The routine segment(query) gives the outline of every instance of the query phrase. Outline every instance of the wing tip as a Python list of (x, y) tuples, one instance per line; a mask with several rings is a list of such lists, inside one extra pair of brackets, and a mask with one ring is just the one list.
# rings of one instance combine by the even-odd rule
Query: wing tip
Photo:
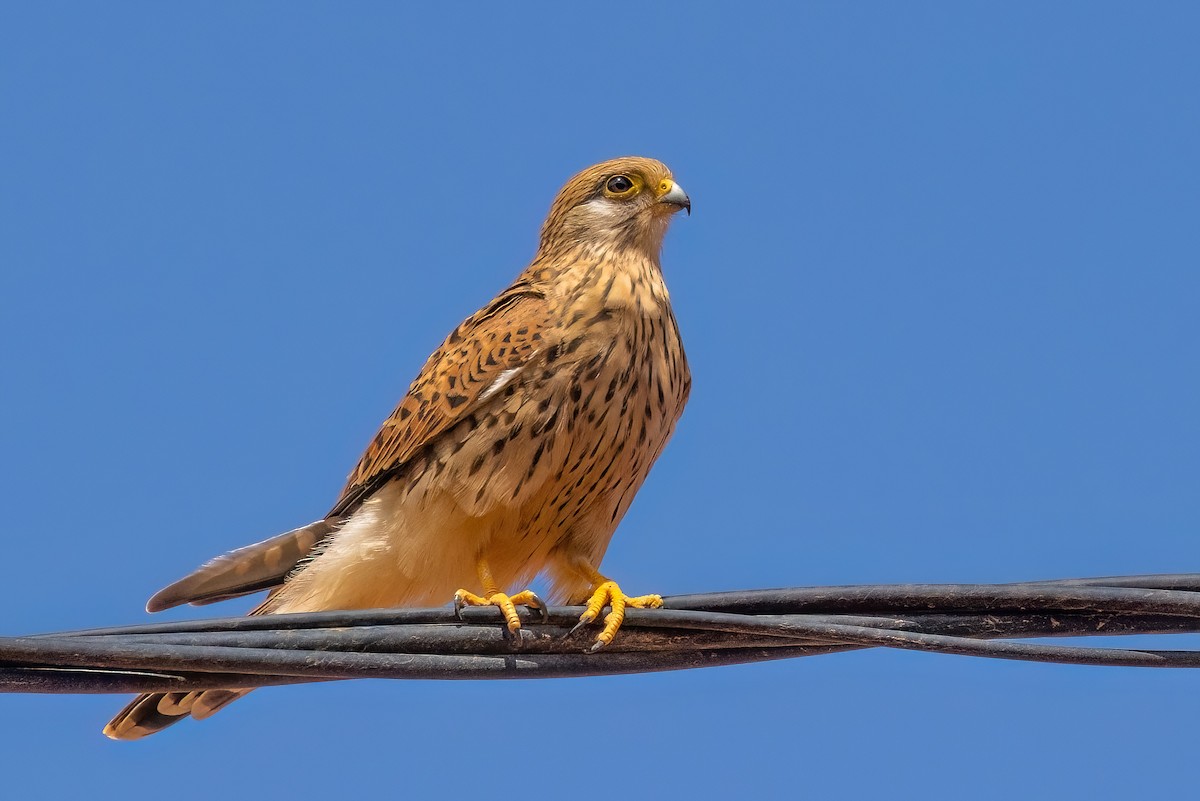
[[(335, 518), (325, 518), (304, 526), (230, 552), (209, 561), (192, 573), (159, 590), (147, 602), (145, 608), (148, 613), (155, 613), (185, 604), (203, 605), (246, 595), (278, 585), (303, 557), (343, 521)], [(251, 558), (253, 568), (248, 576), (244, 559)]]
[(145, 611), (148, 613), (157, 613), (172, 608), (181, 604), (182, 602), (177, 600), (173, 600), (165, 594), (165, 590), (157, 593), (148, 600), (145, 605)]

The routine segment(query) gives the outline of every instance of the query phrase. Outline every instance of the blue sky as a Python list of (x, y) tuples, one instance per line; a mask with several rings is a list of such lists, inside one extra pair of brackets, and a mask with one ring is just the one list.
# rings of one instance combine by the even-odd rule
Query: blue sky
[[(327, 510), (359, 452), (435, 344), (525, 266), (553, 193), (576, 169), (619, 154), (651, 155), (669, 163), (695, 207), (669, 234), (663, 260), (694, 373), (693, 398), (674, 438), (615, 538), (604, 567), (632, 591), (669, 593), (812, 584), (942, 581), (980, 582), (1200, 569), (1200, 369), (1200, 49), (1200, 11), (1188, 3), (830, 3), (763, 6), (403, 9), (389, 4), (8, 4), (0, 13), (0, 229), (0, 491), (8, 526), (0, 589), (6, 634), (144, 621), (148, 595), (213, 555), (313, 519)], [(349, 683), (259, 691), (216, 717), (133, 745), (107, 742), (98, 731), (121, 697), (0, 697), (6, 792), (66, 798), (111, 788), (192, 798), (329, 794), (547, 798), (609, 786), (624, 793), (806, 795), (993, 799), (1192, 792), (1198, 674), (1035, 665), (873, 651), (759, 666), (622, 678), (511, 683)], [(240, 602), (169, 617), (242, 611)]]

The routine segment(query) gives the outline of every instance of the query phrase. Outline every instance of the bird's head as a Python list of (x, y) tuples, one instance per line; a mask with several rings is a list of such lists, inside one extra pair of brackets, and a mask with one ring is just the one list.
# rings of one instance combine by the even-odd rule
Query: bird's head
[(674, 182), (670, 170), (659, 161), (640, 157), (624, 157), (600, 163), (581, 172), (569, 180), (556, 197), (542, 230), (541, 249), (543, 253), (564, 248), (568, 249), (581, 245), (595, 245), (601, 247), (638, 247), (657, 260), (667, 227), (674, 213), (684, 208), (690, 214), (690, 200), (681, 187)]

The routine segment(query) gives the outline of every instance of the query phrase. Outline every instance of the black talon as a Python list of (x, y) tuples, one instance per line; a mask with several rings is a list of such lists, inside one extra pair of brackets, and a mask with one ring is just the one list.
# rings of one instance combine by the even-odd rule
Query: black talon
[(578, 623), (571, 629), (567, 636), (571, 636), (575, 634), (588, 625), (594, 621), (584, 619), (580, 619)]
[(524, 629), (518, 629), (514, 631), (505, 626), (502, 629), (504, 637), (509, 643), (511, 649), (515, 651), (521, 650), (524, 644)]
[(539, 614), (540, 622), (544, 624), (549, 623), (549, 612), (547, 607), (540, 597), (531, 592), (531, 602), (527, 604), (528, 607), (537, 610)]
[(458, 621), (463, 622), (462, 611), (465, 605), (464, 599), (456, 593), (453, 600), (454, 613), (455, 617)]
[(605, 648), (607, 644), (602, 640), (597, 640), (590, 648), (586, 650), (587, 653), (591, 653), (593, 654), (598, 652)]

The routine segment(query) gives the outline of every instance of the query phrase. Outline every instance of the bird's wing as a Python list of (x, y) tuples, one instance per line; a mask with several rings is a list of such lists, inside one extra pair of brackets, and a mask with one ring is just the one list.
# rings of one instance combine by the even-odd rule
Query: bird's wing
[(527, 284), (519, 281), (455, 329), (431, 356), (407, 393), (366, 449), (335, 506), (326, 519), (221, 556), (155, 594), (146, 605), (149, 612), (158, 611), (185, 603), (202, 605), (280, 586), (290, 572), (335, 531), (356, 507), (428, 443), (468, 415), (517, 376), (543, 346), (547, 319), (544, 295)]
[(164, 588), (151, 597), (146, 606), (147, 612), (157, 612), (183, 604), (202, 605), (245, 595), (279, 585), (293, 568), (342, 523), (340, 519), (327, 518), (257, 543), (237, 549), (214, 559), (192, 573)]
[(431, 356), (405, 396), (369, 444), (329, 516), (341, 517), (349, 513), (430, 443), (512, 382), (540, 351), (547, 349), (549, 318), (545, 296), (530, 284), (519, 281), (457, 327)]

